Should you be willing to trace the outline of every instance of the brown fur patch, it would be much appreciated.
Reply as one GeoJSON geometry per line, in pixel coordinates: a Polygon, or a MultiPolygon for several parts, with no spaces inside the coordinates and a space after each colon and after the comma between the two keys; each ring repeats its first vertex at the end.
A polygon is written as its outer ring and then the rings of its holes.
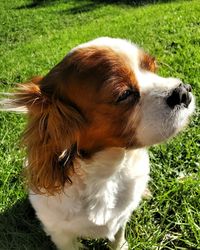
{"type": "Polygon", "coordinates": [[[68,182],[70,182],[70,177],[73,173],[73,169],[71,165],[70,169],[66,167],[63,169],[59,162],[59,158],[63,151],[70,148],[78,140],[77,138],[83,122],[81,115],[72,107],[64,105],[59,99],[50,98],[42,94],[40,90],[40,82],[35,83],[33,78],[31,82],[19,85],[19,89],[14,98],[15,106],[26,106],[28,109],[28,124],[23,136],[23,143],[26,147],[28,158],[26,171],[31,189],[38,193],[45,192],[52,194],[58,191],[68,182]]]}
{"type": "Polygon", "coordinates": [[[108,48],[104,47],[90,47],[88,48],[80,49],[74,52],[70,59],[70,73],[68,76],[69,81],[67,85],[62,85],[62,93],[66,93],[65,96],[80,109],[87,122],[85,129],[80,135],[79,148],[89,153],[94,152],[107,147],[126,147],[127,143],[127,138],[124,134],[124,129],[126,125],[126,121],[134,108],[134,103],[138,101],[133,99],[127,103],[117,105],[116,101],[120,94],[124,92],[126,89],[133,88],[135,92],[139,92],[139,87],[133,71],[123,55],[119,54],[108,48]]]}
{"type": "Polygon", "coordinates": [[[145,70],[150,71],[155,73],[158,67],[156,62],[155,58],[146,53],[142,51],[140,55],[140,67],[145,70]]]}
{"type": "MultiPolygon", "coordinates": [[[[44,192],[52,194],[61,190],[70,181],[70,177],[74,174],[72,161],[69,166],[64,166],[64,169],[60,167],[59,161],[62,157],[63,151],[68,152],[76,143],[78,151],[87,153],[85,155],[91,155],[100,150],[110,147],[121,147],[134,146],[134,139],[130,137],[130,133],[134,136],[134,128],[124,131],[130,116],[133,113],[139,97],[139,87],[133,71],[123,56],[106,47],[87,47],[89,48],[79,49],[68,55],[43,78],[35,78],[31,82],[21,85],[16,97],[15,102],[16,106],[26,106],[28,109],[28,123],[27,128],[24,134],[24,143],[27,149],[28,159],[28,165],[27,170],[31,187],[36,192],[44,192]],[[118,98],[126,89],[130,89],[134,92],[126,101],[117,103],[118,98]]],[[[74,159],[74,156],[70,156],[70,159],[74,159]]]]}

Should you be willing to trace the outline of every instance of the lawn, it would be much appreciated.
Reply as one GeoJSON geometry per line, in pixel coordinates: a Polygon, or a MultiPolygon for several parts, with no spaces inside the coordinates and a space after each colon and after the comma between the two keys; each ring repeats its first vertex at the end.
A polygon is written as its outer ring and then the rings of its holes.
{"type": "MultiPolygon", "coordinates": [[[[164,76],[173,76],[181,78],[185,83],[190,83],[196,96],[197,106],[200,102],[200,7],[199,0],[185,1],[136,1],[137,4],[132,1],[85,1],[49,0],[43,1],[11,0],[9,1],[0,1],[0,92],[10,91],[15,83],[22,82],[36,75],[43,75],[65,56],[71,48],[78,44],[100,36],[108,36],[125,38],[129,39],[143,47],[147,51],[156,56],[159,66],[159,73],[164,76]]],[[[151,176],[150,187],[153,198],[143,201],[138,209],[133,214],[132,218],[127,227],[127,238],[132,249],[141,250],[172,250],[176,249],[185,250],[200,249],[200,173],[199,169],[200,161],[200,113],[198,107],[189,127],[179,136],[165,144],[150,148],[151,166],[151,176]]],[[[0,250],[51,250],[55,249],[49,238],[45,236],[39,223],[35,218],[34,213],[27,199],[27,193],[24,187],[21,171],[24,159],[24,153],[20,148],[19,138],[25,123],[25,116],[9,113],[0,113],[0,250]]],[[[92,249],[105,249],[104,242],[94,241],[87,241],[86,244],[92,249]]]]}

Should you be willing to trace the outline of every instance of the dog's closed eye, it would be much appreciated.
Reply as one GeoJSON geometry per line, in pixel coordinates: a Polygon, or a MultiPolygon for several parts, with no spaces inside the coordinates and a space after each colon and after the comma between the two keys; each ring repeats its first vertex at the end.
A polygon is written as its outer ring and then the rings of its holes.
{"type": "Polygon", "coordinates": [[[139,92],[134,90],[135,89],[128,89],[126,90],[119,95],[119,97],[118,97],[116,102],[118,103],[122,103],[126,101],[128,101],[133,98],[134,98],[135,101],[139,101],[137,100],[141,97],[140,96],[139,92]]]}

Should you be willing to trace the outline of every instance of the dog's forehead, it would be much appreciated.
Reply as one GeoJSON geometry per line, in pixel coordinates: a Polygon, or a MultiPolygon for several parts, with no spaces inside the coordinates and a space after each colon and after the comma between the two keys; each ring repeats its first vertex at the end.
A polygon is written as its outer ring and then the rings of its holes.
{"type": "Polygon", "coordinates": [[[112,49],[114,52],[122,54],[126,57],[129,62],[134,69],[138,68],[138,67],[140,63],[140,59],[141,49],[136,45],[127,40],[118,38],[102,37],[82,44],[78,46],[71,50],[71,52],[73,52],[77,50],[82,48],[95,47],[106,47],[112,49]]]}

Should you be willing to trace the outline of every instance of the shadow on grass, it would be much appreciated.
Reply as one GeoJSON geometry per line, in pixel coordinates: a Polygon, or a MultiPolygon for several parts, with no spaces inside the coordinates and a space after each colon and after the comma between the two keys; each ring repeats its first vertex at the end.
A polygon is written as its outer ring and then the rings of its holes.
{"type": "Polygon", "coordinates": [[[31,0],[33,1],[29,3],[18,7],[16,9],[20,10],[21,9],[30,9],[39,7],[43,7],[51,5],[56,3],[58,1],[56,0],[31,0]]]}
{"type": "Polygon", "coordinates": [[[133,6],[140,6],[148,4],[165,3],[170,2],[177,1],[175,0],[91,0],[92,2],[108,4],[125,4],[133,6]]]}
{"type": "Polygon", "coordinates": [[[28,200],[29,199],[24,200],[16,203],[13,207],[2,214],[0,214],[0,249],[3,250],[36,250],[34,249],[41,250],[56,250],[56,249],[50,239],[50,238],[45,235],[39,222],[35,217],[35,213],[28,200]]]}
{"type": "MultiPolygon", "coordinates": [[[[149,4],[165,3],[169,2],[178,1],[176,0],[87,0],[89,1],[81,0],[75,0],[73,1],[75,5],[80,4],[79,6],[76,6],[70,9],[68,12],[72,14],[76,14],[81,12],[88,12],[102,5],[109,4],[120,4],[127,5],[135,7],[137,7],[149,4]]],[[[18,7],[15,9],[29,9],[43,7],[55,4],[58,4],[62,2],[66,4],[67,0],[60,1],[56,0],[31,0],[33,1],[29,3],[18,7]]]]}
{"type": "MultiPolygon", "coordinates": [[[[17,202],[13,207],[2,214],[0,214],[0,250],[56,250],[56,248],[49,238],[44,232],[40,223],[36,218],[35,213],[27,197],[25,200],[17,202]]],[[[88,250],[109,250],[106,246],[106,242],[101,240],[82,240],[82,241],[88,250]]]]}
{"type": "Polygon", "coordinates": [[[131,7],[138,7],[150,4],[164,3],[176,1],[178,0],[136,0],[132,1],[128,0],[90,0],[89,2],[74,0],[74,4],[75,6],[69,9],[60,11],[60,13],[65,14],[76,14],[93,11],[94,10],[107,4],[123,5],[127,5],[131,7]]]}

